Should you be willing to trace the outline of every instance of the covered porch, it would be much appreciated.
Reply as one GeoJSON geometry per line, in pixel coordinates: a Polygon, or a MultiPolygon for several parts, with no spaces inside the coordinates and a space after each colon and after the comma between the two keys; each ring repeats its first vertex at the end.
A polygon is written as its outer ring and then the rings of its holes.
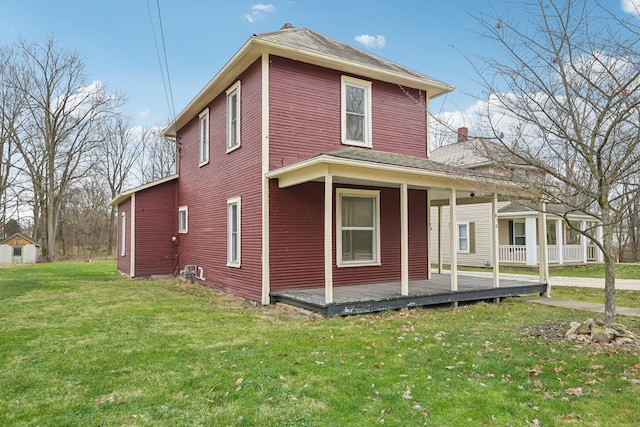
{"type": "MultiPolygon", "coordinates": [[[[350,148],[317,156],[267,173],[265,178],[277,181],[278,188],[288,190],[314,183],[325,193],[315,196],[322,199],[322,223],[322,245],[310,255],[307,245],[305,255],[314,261],[307,268],[299,264],[295,272],[298,282],[284,276],[282,265],[273,260],[277,253],[271,253],[271,266],[277,266],[278,272],[272,275],[280,280],[263,289],[263,295],[268,295],[268,302],[284,302],[332,315],[366,312],[397,308],[490,299],[495,300],[516,295],[548,292],[548,271],[546,262],[540,262],[540,277],[536,283],[512,283],[500,280],[499,263],[494,263],[492,279],[487,280],[468,279],[458,273],[455,250],[451,264],[451,275],[433,275],[429,266],[432,259],[426,240],[423,249],[415,251],[415,239],[410,246],[410,232],[426,236],[430,221],[426,213],[419,220],[409,214],[409,207],[417,192],[422,192],[427,213],[431,206],[449,206],[449,224],[455,224],[447,242],[452,248],[463,243],[456,226],[456,206],[462,204],[490,203],[492,207],[492,227],[498,228],[498,203],[524,191],[507,180],[434,162],[427,159],[363,149],[350,148]],[[369,212],[363,224],[345,223],[344,193],[353,198],[366,194],[369,212]],[[318,267],[323,264],[324,281],[318,281],[318,267]],[[424,273],[416,278],[415,265],[422,265],[424,273]],[[384,233],[380,232],[379,217],[388,218],[383,223],[384,233]],[[317,274],[312,277],[304,272],[314,268],[317,274]],[[349,241],[351,253],[343,241],[349,241]],[[353,240],[361,236],[361,243],[353,240]]],[[[498,245],[497,232],[489,244],[497,259],[498,245]]],[[[299,204],[302,200],[289,194],[289,200],[299,204]]]]}
{"type": "Polygon", "coordinates": [[[376,312],[393,309],[422,307],[488,300],[495,301],[510,297],[532,294],[542,295],[547,292],[547,284],[536,281],[510,280],[501,280],[501,287],[494,287],[492,278],[458,275],[458,290],[452,291],[450,287],[451,275],[434,273],[429,280],[409,281],[409,294],[403,295],[400,291],[400,283],[394,282],[335,287],[333,302],[326,302],[323,288],[273,292],[271,296],[274,303],[282,303],[322,314],[327,317],[376,312]]]}

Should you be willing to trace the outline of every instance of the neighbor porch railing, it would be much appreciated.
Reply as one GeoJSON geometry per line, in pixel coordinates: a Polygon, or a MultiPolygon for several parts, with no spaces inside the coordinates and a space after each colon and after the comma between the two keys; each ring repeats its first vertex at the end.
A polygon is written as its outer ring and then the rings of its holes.
{"type": "MultiPolygon", "coordinates": [[[[561,246],[555,245],[548,245],[548,262],[558,264],[582,262],[584,261],[583,245],[565,245],[561,246]]],[[[499,262],[505,263],[527,264],[527,249],[525,245],[499,245],[499,262]]],[[[596,261],[596,249],[595,245],[587,245],[587,261],[596,261]]],[[[536,258],[532,264],[537,264],[537,258],[540,248],[537,246],[536,258]]]]}

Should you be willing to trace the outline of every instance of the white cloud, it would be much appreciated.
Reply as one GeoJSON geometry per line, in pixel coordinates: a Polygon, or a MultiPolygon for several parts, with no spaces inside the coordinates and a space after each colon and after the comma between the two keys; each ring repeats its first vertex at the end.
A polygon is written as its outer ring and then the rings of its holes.
{"type": "Polygon", "coordinates": [[[249,22],[253,23],[259,20],[263,19],[265,13],[271,13],[275,12],[275,6],[272,4],[265,4],[259,3],[251,6],[251,12],[243,17],[249,22]]]}
{"type": "Polygon", "coordinates": [[[621,0],[621,6],[623,11],[640,17],[640,0],[621,0]]]}
{"type": "Polygon", "coordinates": [[[145,107],[145,109],[139,112],[138,111],[138,116],[142,118],[145,118],[149,116],[150,112],[149,108],[147,107],[145,107]]]}
{"type": "Polygon", "coordinates": [[[374,36],[363,34],[364,35],[359,35],[355,37],[355,41],[367,47],[374,48],[384,48],[386,44],[386,38],[381,35],[374,36]]]}

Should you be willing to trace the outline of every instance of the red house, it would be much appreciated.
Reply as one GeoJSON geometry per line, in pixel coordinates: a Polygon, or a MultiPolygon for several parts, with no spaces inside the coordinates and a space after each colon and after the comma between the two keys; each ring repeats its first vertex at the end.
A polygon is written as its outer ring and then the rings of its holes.
{"type": "MultiPolygon", "coordinates": [[[[427,128],[429,100],[453,90],[451,86],[397,64],[309,30],[285,25],[280,31],[252,36],[165,130],[165,136],[175,140],[177,148],[177,176],[128,191],[113,201],[121,216],[119,270],[131,277],[187,270],[200,283],[265,304],[291,297],[300,305],[321,305],[327,314],[341,314],[361,310],[346,306],[336,309],[339,293],[346,290],[371,292],[357,286],[377,284],[392,296],[355,298],[387,302],[369,305],[373,309],[421,304],[415,297],[419,285],[436,284],[430,273],[428,215],[430,205],[463,203],[472,199],[488,178],[477,172],[450,167],[428,160],[427,128]]],[[[454,260],[448,292],[460,299],[454,260]]],[[[497,180],[492,188],[509,188],[497,180]]]]}

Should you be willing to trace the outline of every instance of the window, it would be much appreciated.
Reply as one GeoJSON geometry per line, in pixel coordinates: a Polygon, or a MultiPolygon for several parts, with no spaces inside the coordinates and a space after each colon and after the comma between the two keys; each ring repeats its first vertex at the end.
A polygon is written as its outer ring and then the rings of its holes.
{"type": "Polygon", "coordinates": [[[469,253],[470,246],[469,245],[469,223],[465,222],[466,223],[457,223],[457,230],[458,252],[469,253]]]}
{"type": "Polygon", "coordinates": [[[187,233],[188,231],[188,207],[186,206],[180,206],[178,209],[178,232],[181,233],[187,233]]]}
{"type": "Polygon", "coordinates": [[[336,240],[337,244],[337,266],[374,265],[380,265],[379,212],[379,191],[347,189],[336,190],[337,204],[336,216],[337,232],[336,240]]]}
{"type": "Polygon", "coordinates": [[[13,249],[13,257],[22,257],[22,251],[23,247],[21,246],[14,246],[13,249]]]}
{"type": "Polygon", "coordinates": [[[120,231],[121,237],[120,252],[121,256],[125,256],[126,254],[126,212],[122,212],[121,215],[121,224],[120,231]]]}
{"type": "Polygon", "coordinates": [[[371,82],[361,80],[349,77],[342,76],[342,98],[341,102],[342,114],[342,140],[343,144],[372,147],[371,136],[371,82]]]}
{"type": "Polygon", "coordinates": [[[240,110],[241,106],[240,99],[240,81],[239,81],[231,87],[227,92],[227,153],[236,149],[240,146],[240,110]]]}
{"type": "Polygon", "coordinates": [[[240,267],[241,241],[241,199],[238,197],[227,200],[228,221],[227,240],[228,240],[227,251],[227,266],[240,267]]]}
{"type": "Polygon", "coordinates": [[[518,245],[522,246],[526,245],[526,237],[525,222],[519,222],[513,221],[513,225],[512,234],[513,238],[511,244],[514,245],[518,245]]]}
{"type": "Polygon", "coordinates": [[[209,110],[207,107],[199,116],[200,135],[199,154],[200,152],[199,162],[199,166],[203,166],[209,162],[209,110]]]}

